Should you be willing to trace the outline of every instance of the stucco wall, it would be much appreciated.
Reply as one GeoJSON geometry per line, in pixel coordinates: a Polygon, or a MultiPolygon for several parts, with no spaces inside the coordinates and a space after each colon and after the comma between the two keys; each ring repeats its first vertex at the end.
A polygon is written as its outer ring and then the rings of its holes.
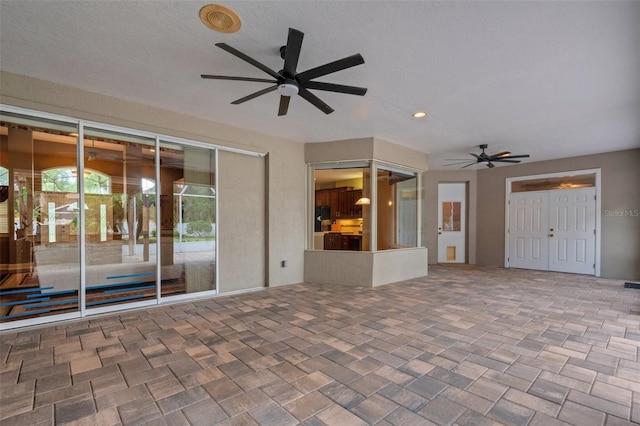
{"type": "Polygon", "coordinates": [[[424,153],[395,144],[377,138],[370,137],[366,138],[305,144],[305,163],[336,161],[363,160],[374,159],[388,162],[419,170],[428,170],[428,155],[424,153]]]}
{"type": "Polygon", "coordinates": [[[220,247],[219,254],[219,289],[221,293],[265,286],[267,277],[265,260],[266,248],[266,226],[265,215],[266,211],[265,158],[261,158],[221,151],[218,163],[219,171],[219,189],[217,193],[219,208],[218,226],[219,230],[217,239],[220,247]]]}
{"type": "Polygon", "coordinates": [[[372,287],[411,279],[428,275],[428,265],[427,260],[429,251],[425,248],[409,248],[411,249],[392,250],[382,251],[373,253],[373,266],[372,287]]]}
{"type": "MultiPolygon", "coordinates": [[[[204,120],[155,107],[127,101],[61,85],[5,72],[0,72],[0,103],[141,130],[213,144],[268,154],[266,176],[263,180],[268,197],[265,201],[270,208],[265,228],[269,236],[268,250],[264,257],[268,263],[260,268],[267,271],[267,285],[274,286],[301,282],[303,278],[303,263],[305,220],[305,185],[304,144],[245,130],[212,121],[204,120]],[[280,260],[287,260],[288,267],[280,268],[280,260]]],[[[254,284],[253,277],[248,276],[245,283],[240,277],[234,286],[246,287],[254,284]]],[[[233,182],[227,182],[228,190],[233,190],[233,182]]],[[[221,241],[220,251],[224,251],[225,247],[221,241]]],[[[224,232],[222,226],[219,231],[224,232]]]]}
{"type": "Polygon", "coordinates": [[[305,281],[312,283],[342,285],[356,287],[372,287],[373,261],[373,252],[341,251],[328,250],[326,251],[305,251],[305,281]]]}
{"type": "Polygon", "coordinates": [[[428,274],[427,253],[427,248],[410,248],[412,249],[390,250],[377,252],[337,251],[305,251],[305,280],[312,283],[343,285],[357,287],[373,287],[424,276],[428,274]]]}
{"type": "Polygon", "coordinates": [[[360,139],[355,139],[315,143],[309,143],[305,144],[305,163],[333,161],[363,160],[373,158],[373,138],[362,138],[360,139]]]}
{"type": "Polygon", "coordinates": [[[629,150],[540,162],[525,163],[515,166],[479,170],[477,174],[478,185],[477,232],[477,260],[480,265],[504,266],[505,232],[505,178],[567,171],[600,168],[601,172],[601,277],[635,280],[640,279],[640,216],[617,216],[605,215],[605,211],[620,211],[640,209],[640,149],[629,150]]]}

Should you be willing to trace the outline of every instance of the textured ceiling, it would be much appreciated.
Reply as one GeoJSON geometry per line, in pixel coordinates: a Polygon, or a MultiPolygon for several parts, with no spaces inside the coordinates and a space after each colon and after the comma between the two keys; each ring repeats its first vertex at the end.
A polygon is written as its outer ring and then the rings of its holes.
{"type": "Polygon", "coordinates": [[[242,17],[242,28],[235,34],[216,33],[202,24],[197,13],[208,2],[172,1],[0,1],[0,6],[0,69],[287,138],[306,143],[373,136],[429,153],[432,168],[442,169],[442,158],[466,158],[480,143],[489,143],[489,152],[506,149],[516,154],[529,153],[534,161],[640,147],[640,1],[509,2],[275,1],[221,1],[242,17]],[[278,94],[273,92],[237,106],[230,102],[266,87],[266,83],[202,80],[200,73],[269,78],[264,73],[213,45],[223,41],[277,71],[283,66],[277,49],[286,43],[289,26],[306,33],[297,70],[304,70],[360,52],[366,64],[323,77],[319,81],[369,87],[364,97],[316,91],[317,95],[336,110],[328,116],[298,96],[292,99],[287,117],[277,117],[278,94]],[[412,119],[411,114],[418,109],[428,111],[427,119],[412,119]]]}

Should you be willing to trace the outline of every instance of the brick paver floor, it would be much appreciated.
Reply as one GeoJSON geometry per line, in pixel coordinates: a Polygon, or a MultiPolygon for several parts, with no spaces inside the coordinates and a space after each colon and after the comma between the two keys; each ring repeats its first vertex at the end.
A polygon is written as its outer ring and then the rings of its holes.
{"type": "Polygon", "coordinates": [[[0,334],[0,422],[2,426],[66,424],[107,425],[123,424],[348,425],[630,425],[640,422],[640,290],[623,288],[623,282],[578,275],[478,267],[432,267],[427,277],[372,289],[303,284],[103,316],[0,334]]]}

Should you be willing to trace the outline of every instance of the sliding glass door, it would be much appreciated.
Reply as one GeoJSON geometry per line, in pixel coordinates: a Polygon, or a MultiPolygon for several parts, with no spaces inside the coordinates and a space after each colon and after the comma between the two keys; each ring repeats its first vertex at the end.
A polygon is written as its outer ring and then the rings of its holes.
{"type": "Polygon", "coordinates": [[[65,121],[49,114],[30,115],[3,108],[0,117],[0,329],[4,329],[159,303],[165,300],[188,298],[196,294],[213,294],[217,291],[216,214],[216,148],[166,137],[161,141],[159,136],[95,123],[85,125],[78,120],[65,121]]]}
{"type": "Polygon", "coordinates": [[[79,194],[77,168],[77,125],[62,121],[37,118],[3,112],[0,118],[0,323],[60,314],[67,317],[77,315],[79,308],[80,270],[80,255],[77,234],[79,218],[77,204],[79,194]]]}
{"type": "Polygon", "coordinates": [[[156,268],[156,209],[157,205],[155,169],[155,139],[87,127],[84,133],[84,229],[86,277],[86,309],[112,306],[120,304],[153,300],[157,298],[156,283],[157,279],[156,268]]]}
{"type": "Polygon", "coordinates": [[[175,144],[162,141],[160,145],[161,221],[160,231],[162,252],[161,278],[162,297],[182,294],[216,290],[216,189],[215,180],[216,160],[215,151],[208,149],[175,144]]]}

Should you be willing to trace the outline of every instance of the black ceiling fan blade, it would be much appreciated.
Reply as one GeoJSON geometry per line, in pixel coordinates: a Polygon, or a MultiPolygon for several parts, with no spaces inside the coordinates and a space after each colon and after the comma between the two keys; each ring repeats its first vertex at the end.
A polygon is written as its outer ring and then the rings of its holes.
{"type": "Polygon", "coordinates": [[[365,63],[363,57],[359,54],[355,54],[348,57],[305,71],[296,75],[296,79],[301,82],[306,82],[315,78],[329,74],[355,66],[365,63]]]}
{"type": "MultiPolygon", "coordinates": [[[[463,161],[455,162],[454,163],[444,164],[444,166],[451,166],[456,165],[469,163],[468,159],[463,161]]],[[[476,164],[476,162],[472,162],[471,164],[476,164]]],[[[445,161],[447,161],[446,159],[445,161]]]]}
{"type": "Polygon", "coordinates": [[[285,48],[285,54],[283,71],[286,77],[291,79],[295,78],[298,61],[300,54],[304,33],[290,27],[289,29],[287,44],[285,48]]]}
{"type": "Polygon", "coordinates": [[[355,95],[363,96],[367,93],[367,88],[352,86],[342,85],[330,83],[319,82],[313,81],[309,81],[304,83],[304,85],[307,89],[311,89],[327,91],[355,95]]]}
{"type": "Polygon", "coordinates": [[[478,159],[482,158],[478,155],[474,153],[470,153],[468,154],[478,159]]]}
{"type": "Polygon", "coordinates": [[[499,159],[494,159],[490,161],[497,162],[514,163],[520,163],[521,161],[522,160],[518,160],[504,159],[497,158],[499,159]]]}
{"type": "Polygon", "coordinates": [[[216,43],[215,45],[252,65],[270,75],[278,80],[282,77],[277,73],[263,64],[245,54],[230,46],[225,43],[216,43]]]}
{"type": "Polygon", "coordinates": [[[478,164],[478,162],[472,162],[460,168],[466,168],[471,166],[475,164],[478,164]]]}
{"type": "Polygon", "coordinates": [[[525,158],[529,158],[531,156],[527,154],[524,155],[511,155],[503,157],[499,157],[501,158],[506,159],[525,158]]]}
{"type": "MultiPolygon", "coordinates": [[[[444,164],[446,165],[444,166],[454,166],[460,164],[466,164],[470,161],[468,160],[443,160],[446,161],[455,161],[455,163],[444,164]]],[[[475,161],[470,164],[476,164],[476,161],[475,161]]]]}
{"type": "Polygon", "coordinates": [[[282,96],[281,94],[280,100],[278,114],[278,116],[283,116],[287,114],[290,100],[292,98],[289,96],[282,96]]]}
{"type": "Polygon", "coordinates": [[[204,79],[214,79],[223,80],[244,81],[255,82],[274,83],[278,82],[275,80],[254,78],[242,77],[229,76],[209,75],[204,74],[200,76],[204,79]]]}
{"type": "Polygon", "coordinates": [[[236,105],[237,105],[265,94],[276,90],[278,86],[276,85],[275,85],[251,94],[249,95],[234,101],[230,103],[236,105]]]}
{"type": "Polygon", "coordinates": [[[490,168],[494,168],[495,166],[492,162],[488,161],[487,163],[487,167],[490,168]]]}
{"type": "Polygon", "coordinates": [[[313,105],[315,106],[326,114],[331,114],[334,110],[320,99],[316,96],[303,87],[300,87],[298,94],[313,105]]]}

